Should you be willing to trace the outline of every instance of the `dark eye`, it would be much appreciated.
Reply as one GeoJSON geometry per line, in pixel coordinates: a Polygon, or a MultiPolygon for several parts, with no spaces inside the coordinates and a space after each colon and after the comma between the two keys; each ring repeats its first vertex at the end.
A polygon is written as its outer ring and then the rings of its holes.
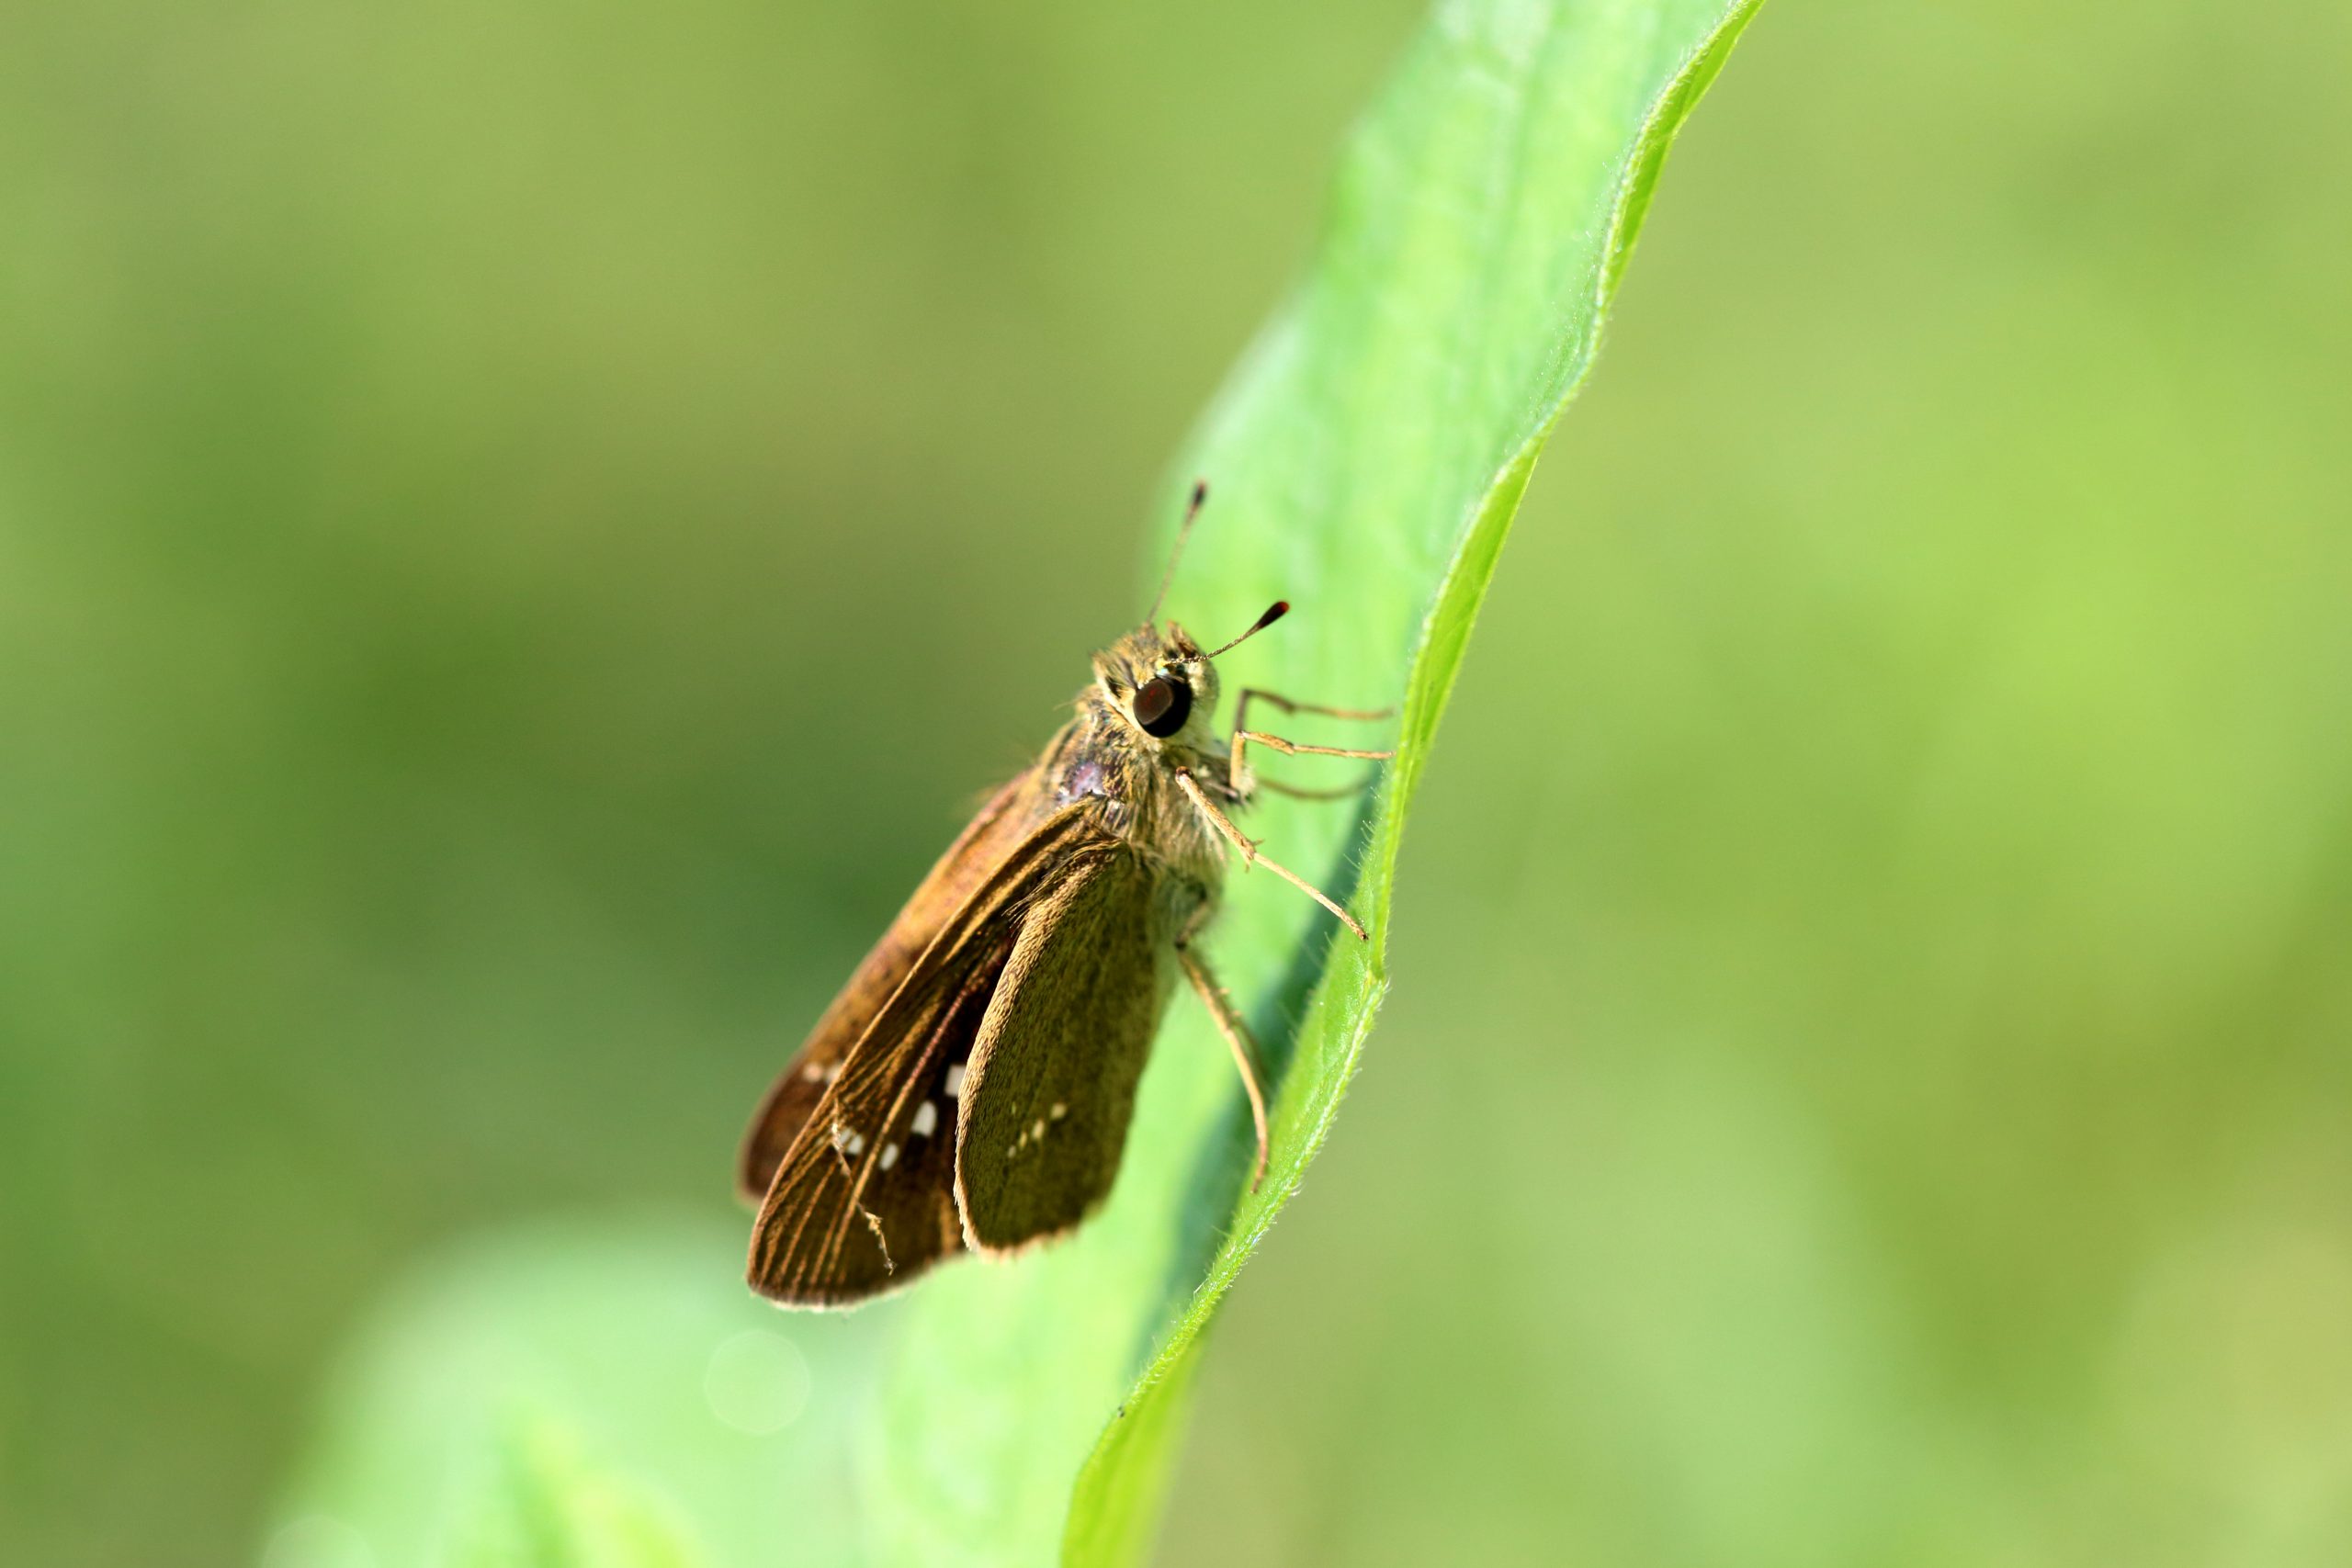
{"type": "Polygon", "coordinates": [[[1135,695],[1132,710],[1138,724],[1150,736],[1164,739],[1178,734],[1188,719],[1193,699],[1189,685],[1178,677],[1161,675],[1143,683],[1135,695]]]}

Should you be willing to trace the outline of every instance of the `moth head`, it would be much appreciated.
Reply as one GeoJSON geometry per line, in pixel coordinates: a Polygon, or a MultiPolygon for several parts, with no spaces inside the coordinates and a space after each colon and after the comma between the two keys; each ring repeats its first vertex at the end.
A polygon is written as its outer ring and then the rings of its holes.
{"type": "Polygon", "coordinates": [[[1214,706],[1216,689],[1215,671],[1205,664],[1180,665],[1158,671],[1135,689],[1128,705],[1128,716],[1142,732],[1158,739],[1172,739],[1182,732],[1197,712],[1204,716],[1214,706]]]}
{"type": "Polygon", "coordinates": [[[1125,716],[1145,734],[1161,741],[1176,739],[1197,718],[1204,721],[1217,699],[1217,678],[1212,662],[1180,626],[1170,622],[1163,635],[1146,634],[1138,639],[1134,678],[1116,697],[1125,716]]]}
{"type": "Polygon", "coordinates": [[[1213,709],[1219,691],[1214,659],[1274,622],[1288,611],[1287,603],[1276,602],[1245,632],[1216,649],[1205,653],[1181,626],[1170,620],[1164,634],[1155,634],[1148,626],[1138,639],[1143,645],[1135,681],[1122,692],[1114,690],[1126,717],[1147,735],[1162,741],[1174,739],[1213,709]]]}

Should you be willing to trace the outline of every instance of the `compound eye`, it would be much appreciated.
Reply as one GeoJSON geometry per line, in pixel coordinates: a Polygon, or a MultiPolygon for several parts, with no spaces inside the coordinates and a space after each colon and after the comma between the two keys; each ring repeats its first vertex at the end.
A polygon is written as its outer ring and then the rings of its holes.
{"type": "Polygon", "coordinates": [[[1136,690],[1132,707],[1135,718],[1147,734],[1164,739],[1182,731],[1189,716],[1193,697],[1190,686],[1180,678],[1163,675],[1147,682],[1136,690]]]}

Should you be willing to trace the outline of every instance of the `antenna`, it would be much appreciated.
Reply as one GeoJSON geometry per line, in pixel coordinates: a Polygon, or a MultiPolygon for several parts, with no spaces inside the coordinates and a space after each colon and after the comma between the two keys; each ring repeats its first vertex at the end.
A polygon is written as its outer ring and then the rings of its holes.
{"type": "Polygon", "coordinates": [[[1194,523],[1205,501],[1207,491],[1206,481],[1195,479],[1177,539],[1146,623],[1147,626],[1155,625],[1178,564],[1182,558],[1194,523]]]}
{"type": "Polygon", "coordinates": [[[1245,631],[1204,657],[1214,659],[1231,649],[1281,619],[1291,608],[1287,601],[1276,601],[1245,631]]]}

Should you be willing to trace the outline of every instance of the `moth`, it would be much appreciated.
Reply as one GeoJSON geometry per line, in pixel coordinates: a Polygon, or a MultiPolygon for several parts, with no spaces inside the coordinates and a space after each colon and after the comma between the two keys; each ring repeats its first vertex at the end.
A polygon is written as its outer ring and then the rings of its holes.
{"type": "Polygon", "coordinates": [[[1266,868],[1317,900],[1362,940],[1364,928],[1333,899],[1264,853],[1234,822],[1260,787],[1317,798],[1342,798],[1359,788],[1305,791],[1253,775],[1244,753],[1252,743],[1284,754],[1383,760],[1388,751],[1304,745],[1246,727],[1251,704],[1349,720],[1382,720],[1390,713],[1317,706],[1254,688],[1240,691],[1226,737],[1211,728],[1220,686],[1215,660],[1282,618],[1290,606],[1278,601],[1233,640],[1206,652],[1159,610],[1206,491],[1196,484],[1150,616],[1092,660],[1092,680],[1036,762],[998,790],[939,860],[826,1011],[757,1110],[739,1156],[739,1190],[757,1208],[747,1275],[756,1292],[786,1306],[847,1307],[901,1286],[960,1250],[1002,1258],[1070,1232],[1108,1196],[1119,1168],[1139,1077],[1178,974],[1199,994],[1232,1052],[1254,1117],[1259,1180],[1268,1161],[1266,1103],[1259,1055],[1243,1018],[1207,967],[1197,940],[1216,913],[1228,860],[1266,868]]]}

